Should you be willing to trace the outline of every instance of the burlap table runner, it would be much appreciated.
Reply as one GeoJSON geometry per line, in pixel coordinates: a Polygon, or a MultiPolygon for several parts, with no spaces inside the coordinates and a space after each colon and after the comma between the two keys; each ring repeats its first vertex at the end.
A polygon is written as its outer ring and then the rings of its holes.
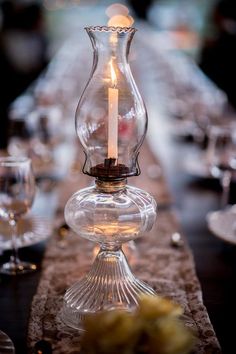
{"type": "MultiPolygon", "coordinates": [[[[194,349],[194,353],[203,354],[220,353],[219,345],[214,332],[207,313],[202,301],[202,295],[199,283],[195,273],[195,268],[191,252],[186,243],[185,238],[182,248],[173,248],[170,241],[172,233],[179,230],[178,222],[173,212],[160,208],[156,224],[151,232],[137,240],[135,250],[126,245],[126,253],[133,271],[138,277],[152,286],[158,294],[169,297],[182,305],[185,311],[184,319],[187,325],[193,328],[197,334],[198,340],[194,349]]],[[[65,327],[60,320],[60,312],[65,291],[70,286],[88,271],[92,263],[94,255],[94,243],[85,240],[71,232],[67,239],[67,245],[62,249],[58,241],[57,228],[63,221],[62,211],[65,203],[71,193],[88,183],[87,177],[80,174],[75,178],[70,176],[67,181],[63,182],[60,189],[59,213],[55,225],[55,232],[48,245],[42,266],[42,273],[38,288],[32,303],[28,332],[28,340],[29,348],[33,347],[38,340],[45,339],[52,343],[53,353],[58,354],[80,353],[80,338],[78,332],[65,327]]],[[[142,164],[143,172],[140,177],[136,177],[137,183],[154,195],[159,205],[167,205],[171,200],[162,174],[155,178],[148,176],[147,167],[157,163],[145,144],[142,153],[142,164]]]]}

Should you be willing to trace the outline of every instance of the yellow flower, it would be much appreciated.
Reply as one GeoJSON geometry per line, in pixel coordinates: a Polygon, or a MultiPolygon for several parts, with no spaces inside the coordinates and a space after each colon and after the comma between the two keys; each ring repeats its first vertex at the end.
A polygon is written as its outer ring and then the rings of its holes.
{"type": "Polygon", "coordinates": [[[140,326],[139,322],[135,321],[133,315],[125,311],[117,310],[112,311],[106,311],[86,317],[84,324],[85,332],[82,338],[82,346],[85,350],[85,352],[91,354],[95,353],[110,354],[122,353],[127,354],[133,353],[133,348],[139,336],[140,330],[140,326]]]}
{"type": "Polygon", "coordinates": [[[137,310],[137,314],[144,319],[150,320],[160,318],[158,317],[167,316],[171,316],[176,317],[180,316],[183,312],[182,308],[180,306],[169,300],[161,297],[160,296],[142,295],[140,298],[139,302],[139,306],[137,310]]]}
{"type": "Polygon", "coordinates": [[[140,296],[139,307],[132,313],[120,310],[106,311],[87,316],[84,323],[84,327],[85,331],[82,337],[81,345],[84,353],[89,354],[186,354],[191,350],[194,341],[193,336],[190,332],[178,318],[183,312],[180,306],[166,299],[156,296],[146,296],[140,296]]]}

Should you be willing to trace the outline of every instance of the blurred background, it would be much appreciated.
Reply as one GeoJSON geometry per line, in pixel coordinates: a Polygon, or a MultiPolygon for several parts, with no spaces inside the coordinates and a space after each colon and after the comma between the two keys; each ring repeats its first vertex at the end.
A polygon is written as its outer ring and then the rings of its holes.
{"type": "MultiPolygon", "coordinates": [[[[45,68],[47,64],[70,35],[86,25],[105,24],[107,20],[105,13],[105,8],[116,1],[105,0],[0,0],[0,54],[1,92],[0,117],[1,121],[0,140],[0,148],[6,148],[9,134],[9,106],[22,92],[28,88],[45,68]]],[[[131,0],[121,2],[128,6],[132,15],[141,21],[145,21],[158,31],[167,33],[174,43],[177,50],[183,51],[194,60],[207,75],[226,93],[231,104],[236,106],[235,70],[234,66],[236,53],[236,6],[233,0],[146,0],[140,1],[131,0]]],[[[19,114],[25,115],[24,109],[19,114]]]]}

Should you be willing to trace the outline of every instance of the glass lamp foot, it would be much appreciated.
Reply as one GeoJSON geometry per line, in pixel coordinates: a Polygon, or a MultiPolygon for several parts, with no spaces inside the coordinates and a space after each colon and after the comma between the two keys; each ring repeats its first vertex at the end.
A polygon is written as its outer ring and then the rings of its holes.
{"type": "Polygon", "coordinates": [[[101,249],[96,258],[89,273],[81,280],[68,289],[64,297],[64,301],[62,313],[62,321],[67,325],[76,329],[83,330],[83,320],[86,315],[95,313],[104,310],[122,309],[127,311],[131,311],[137,307],[138,299],[141,294],[147,294],[154,295],[155,291],[145,283],[135,278],[131,271],[124,254],[121,249],[109,251],[101,249]]]}

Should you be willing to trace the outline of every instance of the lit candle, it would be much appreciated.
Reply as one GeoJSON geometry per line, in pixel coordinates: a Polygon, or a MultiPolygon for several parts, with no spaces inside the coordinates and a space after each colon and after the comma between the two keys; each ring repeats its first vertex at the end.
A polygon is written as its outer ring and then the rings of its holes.
{"type": "Polygon", "coordinates": [[[117,163],[118,155],[118,99],[119,93],[117,87],[116,89],[117,81],[116,74],[112,64],[112,58],[110,62],[110,63],[112,87],[108,87],[108,158],[116,159],[116,163],[117,163]]]}

